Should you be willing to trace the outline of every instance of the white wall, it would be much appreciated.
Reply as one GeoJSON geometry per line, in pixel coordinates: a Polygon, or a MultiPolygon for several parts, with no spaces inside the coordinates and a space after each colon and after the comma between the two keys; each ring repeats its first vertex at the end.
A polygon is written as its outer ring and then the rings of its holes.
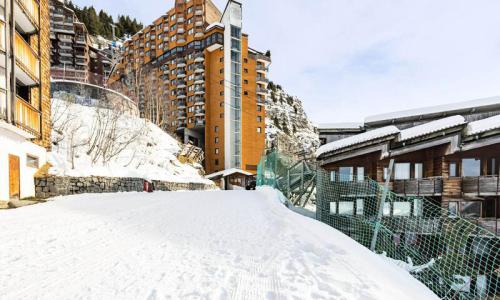
{"type": "Polygon", "coordinates": [[[4,128],[0,128],[0,200],[5,201],[9,201],[9,154],[15,155],[20,158],[20,186],[21,198],[35,197],[34,175],[38,169],[29,167],[26,164],[26,158],[27,154],[38,157],[39,159],[39,167],[42,167],[46,163],[47,157],[47,153],[45,148],[38,146],[18,135],[4,128]]]}

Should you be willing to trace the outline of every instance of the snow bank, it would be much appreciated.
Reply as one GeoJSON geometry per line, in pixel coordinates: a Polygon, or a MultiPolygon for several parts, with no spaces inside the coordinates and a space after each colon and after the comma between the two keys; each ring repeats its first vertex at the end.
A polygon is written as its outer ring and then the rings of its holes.
{"type": "Polygon", "coordinates": [[[49,171],[50,175],[83,177],[90,176],[121,177],[129,177],[176,182],[197,182],[212,183],[199,175],[199,169],[189,165],[180,163],[175,155],[181,151],[179,142],[155,125],[143,119],[125,114],[118,114],[106,109],[84,106],[57,99],[52,99],[52,114],[55,125],[52,134],[53,145],[52,150],[49,154],[49,161],[52,166],[49,171]],[[99,140],[95,138],[99,131],[103,131],[103,127],[110,131],[115,130],[117,143],[100,152],[108,152],[99,154],[99,147],[103,148],[107,141],[103,139],[99,140]],[[115,125],[107,123],[106,128],[102,122],[111,122],[116,120],[115,125]],[[113,152],[119,152],[111,158],[113,152]]]}
{"type": "Polygon", "coordinates": [[[317,158],[323,154],[344,148],[377,139],[389,136],[394,135],[400,132],[398,128],[394,126],[388,126],[372,130],[356,135],[336,141],[327,144],[320,147],[316,152],[317,158]]]}
{"type": "Polygon", "coordinates": [[[0,211],[0,226],[4,240],[0,240],[0,293],[3,299],[333,299],[419,299],[438,299],[433,293],[403,270],[361,246],[348,237],[328,226],[290,211],[280,201],[275,190],[267,189],[258,191],[104,194],[69,196],[43,204],[10,211],[0,211]]]}

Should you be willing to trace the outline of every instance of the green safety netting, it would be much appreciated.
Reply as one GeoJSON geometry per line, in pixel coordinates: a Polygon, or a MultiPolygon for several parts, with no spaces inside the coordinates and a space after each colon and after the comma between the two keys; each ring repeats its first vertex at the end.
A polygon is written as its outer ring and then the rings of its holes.
{"type": "Polygon", "coordinates": [[[302,162],[273,151],[261,159],[258,170],[258,185],[272,186],[278,189],[298,206],[305,195],[296,202],[297,192],[301,195],[306,192],[314,193],[317,219],[337,229],[366,247],[404,268],[443,299],[498,299],[500,295],[500,239],[493,233],[442,208],[438,200],[417,196],[400,196],[390,191],[377,182],[367,178],[363,179],[341,176],[316,167],[312,162],[302,162]],[[308,183],[312,186],[302,188],[303,183],[308,183]]]}

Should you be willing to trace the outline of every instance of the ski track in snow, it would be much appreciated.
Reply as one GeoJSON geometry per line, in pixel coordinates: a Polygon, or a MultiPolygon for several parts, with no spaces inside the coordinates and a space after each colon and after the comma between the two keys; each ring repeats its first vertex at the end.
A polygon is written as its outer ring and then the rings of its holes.
{"type": "Polygon", "coordinates": [[[390,264],[340,233],[327,226],[289,211],[278,201],[274,191],[205,192],[94,194],[63,197],[49,203],[13,210],[0,212],[0,225],[3,231],[0,240],[0,299],[283,299],[437,299],[429,290],[401,269],[390,264]]]}

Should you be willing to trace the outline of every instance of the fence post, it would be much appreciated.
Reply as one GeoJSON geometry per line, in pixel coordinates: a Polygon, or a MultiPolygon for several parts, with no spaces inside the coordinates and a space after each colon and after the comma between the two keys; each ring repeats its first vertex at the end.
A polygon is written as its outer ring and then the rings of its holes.
{"type": "Polygon", "coordinates": [[[385,183],[383,192],[376,221],[375,224],[374,232],[371,244],[370,250],[374,252],[376,247],[376,244],[381,225],[381,220],[382,220],[385,201],[389,192],[389,185],[392,175],[394,164],[394,159],[391,159],[389,165],[387,177],[385,183]]]}

